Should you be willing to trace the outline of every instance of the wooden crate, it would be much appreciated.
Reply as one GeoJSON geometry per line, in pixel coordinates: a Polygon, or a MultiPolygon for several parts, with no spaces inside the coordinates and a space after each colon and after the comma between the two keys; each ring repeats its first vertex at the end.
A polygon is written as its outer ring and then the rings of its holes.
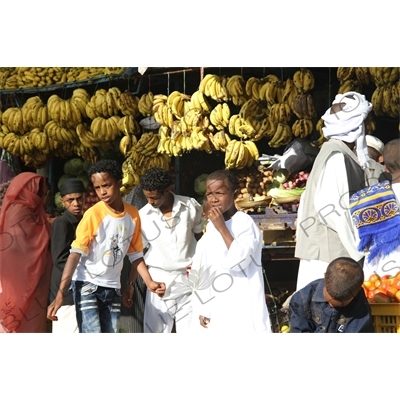
{"type": "Polygon", "coordinates": [[[374,327],[376,333],[397,333],[397,331],[400,327],[400,303],[391,303],[387,304],[381,303],[370,303],[373,320],[374,327]]]}

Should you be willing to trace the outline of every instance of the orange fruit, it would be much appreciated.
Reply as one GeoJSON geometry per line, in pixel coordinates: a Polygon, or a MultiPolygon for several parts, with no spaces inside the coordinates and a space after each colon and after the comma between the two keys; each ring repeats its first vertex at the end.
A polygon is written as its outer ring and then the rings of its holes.
{"type": "Polygon", "coordinates": [[[392,299],[395,299],[396,297],[396,293],[400,290],[393,286],[388,286],[386,289],[386,295],[392,299]]]}
{"type": "Polygon", "coordinates": [[[376,274],[372,274],[369,278],[368,280],[371,282],[374,282],[378,280],[380,281],[381,279],[379,275],[375,273],[376,274]]]}

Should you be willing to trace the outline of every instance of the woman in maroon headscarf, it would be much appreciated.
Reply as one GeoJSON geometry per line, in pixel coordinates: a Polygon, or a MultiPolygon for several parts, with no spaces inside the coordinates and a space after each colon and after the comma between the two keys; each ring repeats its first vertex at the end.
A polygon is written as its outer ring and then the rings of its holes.
{"type": "Polygon", "coordinates": [[[0,213],[0,331],[11,332],[46,332],[46,315],[52,263],[49,245],[50,237],[50,227],[45,210],[45,204],[48,188],[45,177],[31,172],[23,172],[14,177],[6,192],[0,213]]]}

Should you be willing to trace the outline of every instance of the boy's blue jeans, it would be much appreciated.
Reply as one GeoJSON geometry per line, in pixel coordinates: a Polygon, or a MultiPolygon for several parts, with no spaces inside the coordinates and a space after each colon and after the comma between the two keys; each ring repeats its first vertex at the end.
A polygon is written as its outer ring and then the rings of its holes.
{"type": "Polygon", "coordinates": [[[121,293],[120,289],[110,288],[99,286],[90,282],[76,281],[72,281],[72,287],[78,326],[80,333],[117,333],[119,329],[119,325],[121,306],[121,293]]]}

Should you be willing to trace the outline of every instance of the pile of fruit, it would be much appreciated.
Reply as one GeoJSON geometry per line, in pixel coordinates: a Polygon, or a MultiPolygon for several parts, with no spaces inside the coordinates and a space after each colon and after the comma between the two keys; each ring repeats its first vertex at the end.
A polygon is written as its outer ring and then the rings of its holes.
{"type": "Polygon", "coordinates": [[[249,200],[251,197],[254,198],[262,196],[267,196],[267,192],[269,186],[273,180],[273,171],[269,168],[265,166],[260,165],[259,167],[255,167],[247,168],[243,170],[237,171],[236,175],[238,180],[240,189],[238,194],[237,201],[245,200],[249,200]]]}
{"type": "MultiPolygon", "coordinates": [[[[396,118],[400,115],[400,67],[339,67],[337,70],[337,77],[340,83],[338,93],[344,93],[350,91],[363,92],[364,87],[374,83],[376,88],[373,93],[371,99],[374,114],[377,116],[385,115],[396,118]]],[[[374,122],[372,126],[374,131],[374,122]]]]}
{"type": "Polygon", "coordinates": [[[299,199],[306,187],[306,183],[308,178],[308,173],[304,171],[299,171],[299,172],[290,174],[287,169],[281,168],[273,172],[273,179],[271,184],[269,185],[267,194],[273,198],[273,202],[285,203],[286,198],[288,203],[299,199]]]}
{"type": "MultiPolygon", "coordinates": [[[[171,159],[192,151],[224,152],[225,167],[234,170],[245,170],[255,165],[259,155],[257,140],[266,139],[270,148],[277,148],[288,145],[295,137],[303,138],[313,135],[312,145],[320,147],[325,140],[322,129],[324,123],[320,118],[314,126],[317,117],[311,92],[315,84],[314,76],[308,68],[300,68],[292,76],[283,81],[271,73],[261,78],[251,77],[246,80],[240,75],[222,76],[207,74],[199,83],[198,89],[191,94],[174,91],[168,94],[145,93],[140,96],[112,87],[88,91],[82,87],[76,88],[69,99],[53,94],[45,100],[46,93],[29,97],[24,95],[24,104],[1,110],[0,148],[20,158],[28,166],[42,168],[53,157],[68,159],[72,157],[79,157],[92,163],[101,157],[101,150],[119,150],[125,158],[123,167],[124,177],[122,190],[125,195],[138,183],[140,175],[151,166],[158,166],[168,169],[171,159]],[[146,128],[145,120],[153,121],[146,128]]],[[[0,88],[31,87],[72,82],[95,76],[122,73],[120,68],[26,68],[0,68],[0,88]]],[[[394,83],[396,69],[359,69],[347,70],[343,68],[338,70],[338,78],[344,82],[354,74],[361,80],[375,82],[378,90],[372,100],[374,108],[390,115],[399,114],[399,83],[394,83]]],[[[273,191],[269,195],[273,197],[296,195],[282,190],[299,190],[298,181],[271,182],[273,191]]],[[[260,195],[265,195],[265,183],[263,179],[253,188],[260,195]]],[[[367,131],[372,129],[374,124],[372,120],[366,124],[367,131]]]]}
{"type": "Polygon", "coordinates": [[[0,67],[0,89],[5,89],[5,90],[26,88],[41,87],[79,81],[106,76],[113,74],[120,74],[124,71],[124,67],[7,67],[0,67]]]}
{"type": "Polygon", "coordinates": [[[367,280],[363,282],[363,288],[367,298],[369,302],[376,303],[383,303],[400,302],[400,272],[393,276],[389,275],[381,276],[375,273],[370,276],[367,280]]]}

